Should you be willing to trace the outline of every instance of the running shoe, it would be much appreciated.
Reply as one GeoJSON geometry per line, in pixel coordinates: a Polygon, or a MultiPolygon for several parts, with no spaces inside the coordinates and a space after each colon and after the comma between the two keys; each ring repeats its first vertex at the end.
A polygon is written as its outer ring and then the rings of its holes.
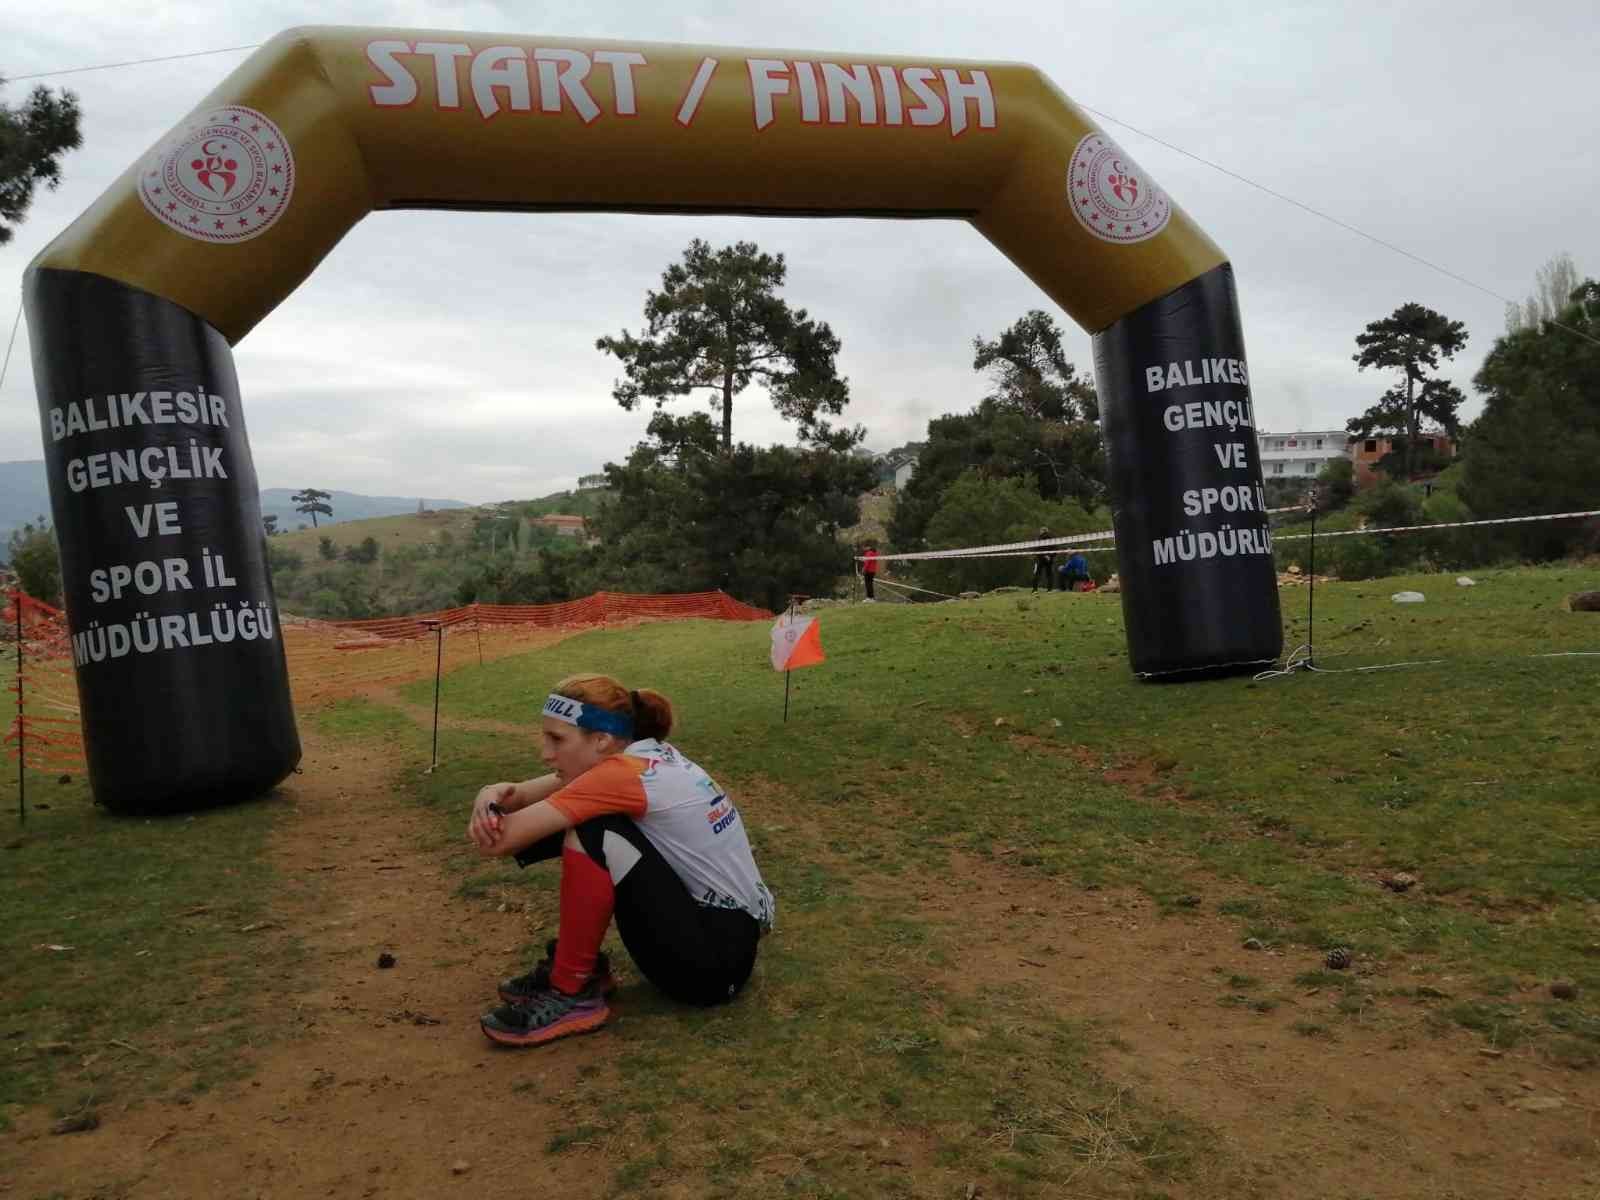
{"type": "Polygon", "coordinates": [[[551,987],[521,1003],[505,1005],[481,1016],[480,1026],[487,1037],[498,1043],[511,1046],[531,1046],[597,1030],[607,1022],[611,1011],[595,980],[591,978],[582,991],[572,996],[551,987]]]}

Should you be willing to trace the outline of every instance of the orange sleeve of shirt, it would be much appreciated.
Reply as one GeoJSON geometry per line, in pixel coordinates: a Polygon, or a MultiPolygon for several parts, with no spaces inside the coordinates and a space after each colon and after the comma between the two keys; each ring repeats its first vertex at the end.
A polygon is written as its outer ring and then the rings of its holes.
{"type": "Polygon", "coordinates": [[[642,759],[618,754],[601,762],[549,797],[548,802],[576,825],[599,816],[617,813],[636,819],[643,816],[647,807],[647,799],[641,777],[651,764],[642,759]]]}

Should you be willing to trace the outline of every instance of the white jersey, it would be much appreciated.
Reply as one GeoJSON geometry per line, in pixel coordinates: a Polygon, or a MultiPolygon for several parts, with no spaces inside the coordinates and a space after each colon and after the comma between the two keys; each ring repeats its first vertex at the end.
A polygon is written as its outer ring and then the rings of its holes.
{"type": "Polygon", "coordinates": [[[775,902],[756,865],[741,816],[731,800],[702,769],[667,742],[644,738],[600,763],[550,797],[549,802],[576,824],[607,813],[620,813],[634,820],[700,904],[743,910],[770,930],[775,916],[775,902]]]}

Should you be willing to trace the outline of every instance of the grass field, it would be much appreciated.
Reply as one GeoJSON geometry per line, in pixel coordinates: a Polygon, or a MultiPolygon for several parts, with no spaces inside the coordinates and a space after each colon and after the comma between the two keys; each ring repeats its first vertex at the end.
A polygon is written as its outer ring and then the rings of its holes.
{"type": "MultiPolygon", "coordinates": [[[[1303,959],[1299,986],[1340,995],[1333,1019],[1300,1022],[1305,1037],[1339,1037],[1341,1021],[1460,1033],[1585,1074],[1600,1064],[1600,806],[1595,787],[1600,656],[1600,615],[1564,612],[1561,597],[1596,583],[1592,567],[1479,572],[1471,589],[1438,574],[1318,587],[1316,661],[1327,673],[1151,686],[1129,677],[1115,597],[1007,594],[954,604],[839,608],[822,616],[827,664],[796,674],[785,723],[782,678],[767,667],[765,624],[679,623],[594,633],[446,678],[440,770],[397,773],[396,787],[435,821],[427,849],[448,858],[459,904],[554,906],[554,874],[481,863],[459,847],[462,803],[480,782],[538,773],[532,741],[491,730],[495,722],[527,726],[551,682],[574,670],[602,670],[667,693],[680,711],[673,738],[736,795],[779,903],[779,931],[763,948],[761,987],[723,1013],[686,1013],[646,997],[615,1030],[616,1072],[596,1081],[587,1107],[541,1146],[552,1157],[598,1141],[631,1148],[612,1168],[611,1190],[640,1195],[680,1171],[706,1195],[765,1195],[760,1163],[795,1153],[789,1194],[862,1195],[845,1164],[794,1149],[849,1129],[920,1130],[917,1168],[942,1178],[1002,1178],[1017,1195],[1053,1195],[1063,1179],[1085,1180],[1086,1194],[1164,1195],[1194,1178],[1229,1178],[1205,1129],[1110,1086],[1096,1062],[1106,1042],[1090,1024],[1024,996],[962,985],[971,932],[929,907],[947,883],[996,870],[1092,893],[1143,892],[1173,921],[1221,920],[1232,937],[1303,959]],[[1324,951],[1349,948],[1357,970],[1322,970],[1324,951]],[[1397,871],[1420,881],[1403,895],[1380,882],[1397,871]],[[1394,605],[1391,592],[1420,589],[1426,604],[1394,605]],[[1575,1000],[1550,995],[1555,980],[1570,982],[1575,1000]]],[[[296,969],[291,929],[263,964],[246,932],[284,884],[260,850],[282,811],[271,803],[151,823],[104,818],[89,809],[82,783],[31,779],[30,793],[50,804],[0,851],[1,953],[11,970],[0,996],[1,1114],[202,1090],[227,1077],[223,1045],[250,1007],[238,998],[269,970],[292,995],[296,969]],[[113,1038],[149,1054],[84,1057],[113,1038]]],[[[396,707],[373,699],[307,714],[320,735],[359,744],[411,734],[424,765],[428,738],[396,707]]],[[[1241,976],[1218,980],[1217,1002],[1271,1011],[1282,1000],[1241,976]]],[[[1283,592],[1286,646],[1306,641],[1304,590],[1283,592]]],[[[408,689],[404,703],[432,706],[432,682],[408,689]]],[[[1073,934],[1064,928],[1037,952],[1047,962],[1073,934]]],[[[0,787],[0,804],[15,810],[15,780],[0,787]]],[[[264,1042],[283,1034],[268,1021],[253,1028],[264,1042]]]]}
{"type": "MultiPolygon", "coordinates": [[[[872,796],[903,811],[902,852],[935,867],[950,847],[984,854],[1000,843],[1026,846],[1029,866],[1091,885],[1137,884],[1161,899],[1192,893],[1195,875],[1241,891],[1230,904],[1246,935],[1393,958],[1425,953],[1447,970],[1465,966],[1488,984],[1509,975],[1570,975],[1600,988],[1600,799],[1594,791],[1600,659],[1534,655],[1600,648],[1600,620],[1560,609],[1560,599],[1595,574],[1561,569],[1487,572],[1472,589],[1436,575],[1319,587],[1317,664],[1331,673],[1176,685],[1141,684],[1127,674],[1118,604],[1109,597],[999,597],[971,604],[897,607],[892,629],[861,608],[826,618],[827,666],[795,675],[792,720],[781,723],[781,677],[750,668],[766,636],[760,627],[659,628],[573,640],[532,659],[495,663],[444,708],[457,716],[522,721],[538,681],[581,668],[609,670],[678,697],[685,715],[680,739],[733,778],[768,778],[842,808],[872,796]],[[1071,779],[1069,746],[1149,777],[1139,797],[1118,785],[1071,779]],[[1426,900],[1399,909],[1376,875],[1404,870],[1426,880],[1426,900]],[[1405,588],[1429,594],[1424,605],[1394,605],[1388,596],[1405,588]],[[1355,669],[1436,658],[1443,661],[1379,672],[1355,669]]],[[[430,795],[441,800],[483,773],[512,772],[518,760],[473,757],[433,781],[430,795]]],[[[1305,640],[1304,591],[1285,591],[1286,646],[1305,640]]]]}

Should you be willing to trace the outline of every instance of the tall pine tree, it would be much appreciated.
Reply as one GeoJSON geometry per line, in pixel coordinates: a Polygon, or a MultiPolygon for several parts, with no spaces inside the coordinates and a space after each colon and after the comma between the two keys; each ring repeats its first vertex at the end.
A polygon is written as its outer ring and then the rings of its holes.
{"type": "Polygon", "coordinates": [[[81,146],[80,113],[75,94],[64,90],[58,98],[47,88],[37,85],[22,104],[13,108],[0,101],[0,246],[8,243],[30,207],[36,187],[41,184],[52,190],[59,185],[61,175],[60,160],[65,153],[81,146]]]}
{"type": "Polygon", "coordinates": [[[734,398],[754,382],[764,386],[779,414],[798,423],[803,440],[845,449],[861,440],[862,430],[833,430],[825,416],[840,414],[849,400],[848,382],[837,374],[835,361],[841,344],[827,324],[810,319],[805,309],[793,309],[776,294],[785,282],[787,269],[783,255],[763,254],[754,243],[742,242],[714,251],[704,240],[694,239],[678,262],[663,273],[661,291],[648,291],[645,306],[646,327],[638,338],[629,332],[597,339],[596,348],[619,358],[626,373],[612,393],[621,407],[630,411],[642,400],[653,400],[658,408],[670,400],[700,390],[710,391],[712,409],[721,415],[720,447],[725,454],[733,449],[732,414],[734,398]]]}
{"type": "Polygon", "coordinates": [[[1402,371],[1402,378],[1360,417],[1351,419],[1346,427],[1353,436],[1365,438],[1378,431],[1405,438],[1403,461],[1406,479],[1414,470],[1416,445],[1424,418],[1435,422],[1454,438],[1459,435],[1458,409],[1465,397],[1451,382],[1427,373],[1438,369],[1440,358],[1451,359],[1467,342],[1465,326],[1413,301],[1400,306],[1389,317],[1369,323],[1356,340],[1359,350],[1352,358],[1362,370],[1371,367],[1402,371]]]}

